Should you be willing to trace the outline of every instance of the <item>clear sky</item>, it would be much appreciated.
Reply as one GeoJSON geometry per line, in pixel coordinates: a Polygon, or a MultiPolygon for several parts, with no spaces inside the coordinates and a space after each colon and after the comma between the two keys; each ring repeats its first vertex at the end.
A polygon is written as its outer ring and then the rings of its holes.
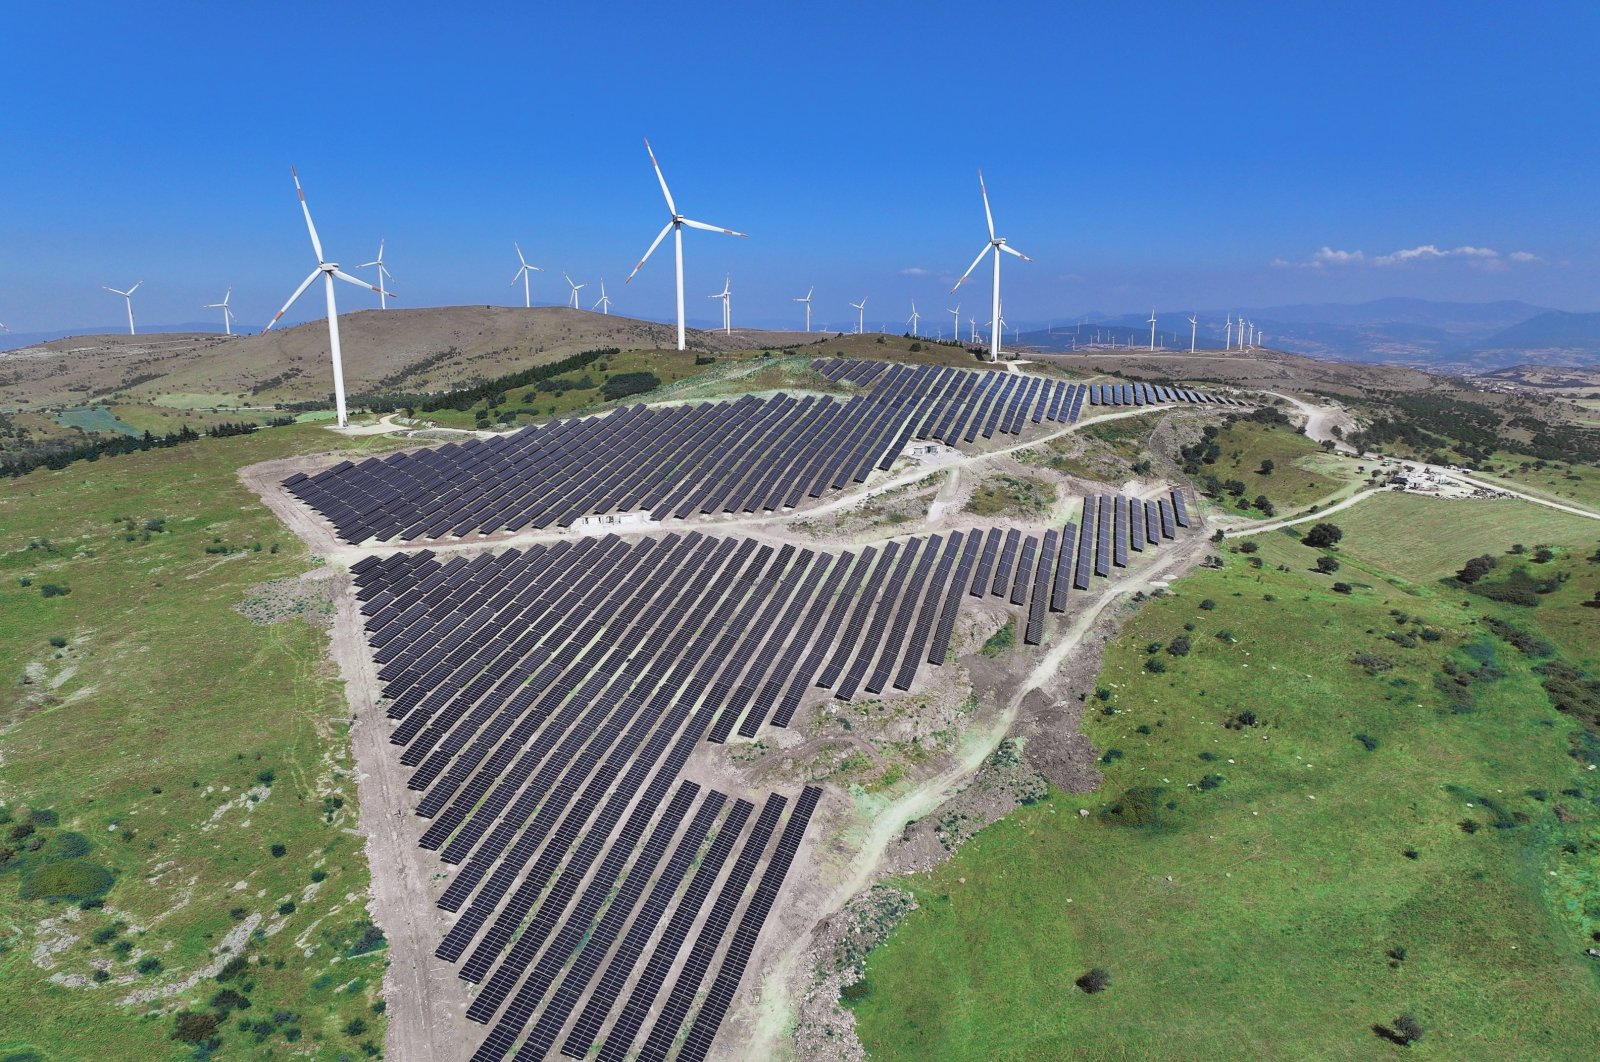
{"type": "MultiPolygon", "coordinates": [[[[371,259],[382,236],[401,306],[520,301],[513,238],[536,265],[535,302],[565,301],[564,269],[594,298],[603,275],[616,312],[665,319],[672,313],[670,244],[625,288],[623,280],[667,217],[640,138],[650,136],[684,214],[751,233],[748,241],[693,231],[685,235],[690,320],[713,320],[724,271],[732,273],[735,322],[769,326],[799,320],[792,298],[815,284],[816,321],[842,327],[863,295],[869,321],[903,322],[915,297],[927,321],[947,320],[948,288],[986,241],[976,171],[984,168],[1000,232],[1037,261],[1005,264],[1008,320],[1065,320],[1076,314],[1416,296],[1470,300],[1516,298],[1567,309],[1599,308],[1600,72],[1600,3],[814,4],[135,4],[123,3],[7,4],[0,11],[5,100],[0,123],[0,318],[16,332],[117,324],[123,307],[100,287],[144,280],[136,310],[150,324],[199,320],[230,285],[243,328],[259,329],[314,264],[288,172],[296,164],[329,255],[349,266],[371,259]]],[[[956,296],[971,309],[987,304],[987,279],[956,296]]],[[[341,309],[377,300],[342,285],[341,309]]],[[[291,318],[320,312],[308,297],[291,318]]]]}

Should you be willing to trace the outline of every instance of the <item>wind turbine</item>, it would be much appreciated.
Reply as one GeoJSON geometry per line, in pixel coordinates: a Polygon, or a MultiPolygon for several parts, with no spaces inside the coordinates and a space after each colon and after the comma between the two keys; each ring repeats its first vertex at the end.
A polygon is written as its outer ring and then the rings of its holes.
{"type": "Polygon", "coordinates": [[[201,308],[222,308],[224,311],[225,333],[231,336],[231,320],[235,317],[229,306],[229,301],[231,297],[231,286],[227,291],[223,300],[215,304],[206,304],[201,308]]]}
{"type": "Polygon", "coordinates": [[[363,264],[357,268],[377,267],[378,275],[378,284],[377,289],[380,294],[380,309],[386,309],[386,303],[387,293],[383,290],[385,279],[394,279],[386,268],[383,261],[383,253],[386,240],[380,238],[380,247],[375,260],[363,264]]]}
{"type": "Polygon", "coordinates": [[[1232,350],[1232,330],[1233,322],[1231,316],[1226,318],[1225,341],[1225,351],[1232,350]]]}
{"type": "Polygon", "coordinates": [[[581,309],[578,291],[587,284],[575,284],[567,274],[563,273],[563,276],[571,289],[569,307],[576,309],[581,309]]]}
{"type": "Polygon", "coordinates": [[[975,346],[979,341],[975,317],[969,315],[970,335],[970,342],[975,346]]]}
{"type": "Polygon", "coordinates": [[[340,429],[346,427],[348,422],[334,286],[333,282],[335,278],[382,294],[383,288],[366,283],[340,270],[337,263],[325,260],[321,243],[314,225],[295,168],[290,167],[318,265],[293,293],[262,332],[270,331],[286,312],[320,275],[324,278],[331,357],[334,378],[337,424],[340,429]]]}
{"type": "Polygon", "coordinates": [[[958,306],[947,311],[952,313],[953,317],[953,340],[959,343],[959,314],[960,306],[958,302],[958,306]]]}
{"type": "Polygon", "coordinates": [[[132,295],[143,282],[142,279],[125,292],[102,285],[103,289],[121,296],[126,299],[129,330],[130,335],[135,335],[134,317],[131,299],[132,295]]]}
{"type": "Polygon", "coordinates": [[[868,297],[864,297],[860,303],[849,303],[850,306],[858,310],[858,327],[856,331],[858,335],[863,334],[864,326],[864,307],[868,297]]]}
{"type": "Polygon", "coordinates": [[[725,274],[725,285],[723,291],[706,296],[710,299],[722,299],[723,327],[725,334],[731,334],[730,300],[731,294],[731,277],[725,274]]]}
{"type": "Polygon", "coordinates": [[[531,271],[543,271],[541,267],[534,266],[526,262],[518,243],[514,240],[514,246],[521,266],[508,286],[514,286],[519,278],[523,280],[525,292],[525,308],[531,308],[531,300],[529,282],[531,271]]]}
{"type": "Polygon", "coordinates": [[[811,330],[811,303],[814,286],[812,286],[804,298],[795,298],[791,300],[805,304],[805,317],[806,323],[805,330],[808,334],[811,330]]]}
{"type": "Polygon", "coordinates": [[[1150,352],[1154,352],[1155,348],[1156,320],[1154,309],[1152,309],[1152,313],[1148,321],[1151,327],[1151,335],[1149,347],[1150,352]]]}
{"type": "Polygon", "coordinates": [[[609,305],[610,301],[606,294],[603,277],[600,282],[601,293],[600,297],[591,309],[596,308],[600,308],[604,316],[609,314],[609,305]]]}
{"type": "Polygon", "coordinates": [[[907,319],[911,327],[912,334],[914,338],[918,336],[918,325],[920,320],[920,316],[917,311],[914,298],[911,303],[912,309],[911,316],[907,319]]]}
{"type": "Polygon", "coordinates": [[[682,242],[682,226],[747,238],[747,234],[689,219],[679,213],[649,142],[646,137],[645,144],[671,216],[667,224],[658,235],[630,274],[625,283],[629,283],[666,236],[669,230],[673,233],[675,242],[677,326],[678,350],[686,349],[684,306],[684,284],[682,242]]]}
{"type": "Polygon", "coordinates": [[[1195,353],[1196,345],[1197,315],[1193,314],[1188,318],[1191,324],[1191,354],[1195,353]]]}
{"type": "Polygon", "coordinates": [[[993,266],[992,321],[990,362],[998,360],[1002,344],[1002,336],[999,330],[1000,312],[1000,257],[1002,250],[1025,261],[1033,261],[1025,255],[1006,244],[1006,240],[995,236],[993,220],[981,171],[979,176],[989,234],[989,241],[953,288],[952,293],[967,279],[985,255],[992,251],[994,259],[993,266]]]}

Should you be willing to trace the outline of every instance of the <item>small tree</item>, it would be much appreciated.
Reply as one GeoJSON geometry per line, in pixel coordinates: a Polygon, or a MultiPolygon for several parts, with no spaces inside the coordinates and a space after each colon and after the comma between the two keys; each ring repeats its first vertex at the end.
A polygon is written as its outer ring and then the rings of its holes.
{"type": "Polygon", "coordinates": [[[1322,574],[1332,574],[1340,570],[1340,565],[1338,561],[1330,556],[1324,555],[1319,557],[1316,566],[1316,570],[1322,574]]]}
{"type": "Polygon", "coordinates": [[[1269,458],[1262,460],[1258,472],[1262,475],[1271,475],[1275,467],[1274,461],[1269,458]]]}
{"type": "Polygon", "coordinates": [[[1088,994],[1094,994],[1104,990],[1110,983],[1110,977],[1107,971],[1101,968],[1093,968],[1075,980],[1075,984],[1083,991],[1088,994]]]}
{"type": "Polygon", "coordinates": [[[1491,555],[1485,554],[1469,560],[1457,574],[1457,579],[1463,583],[1472,584],[1478,581],[1491,570],[1497,566],[1497,559],[1491,555]]]}
{"type": "Polygon", "coordinates": [[[1316,548],[1326,548],[1337,544],[1342,538],[1342,530],[1336,525],[1324,522],[1315,524],[1302,539],[1303,544],[1316,548]]]}

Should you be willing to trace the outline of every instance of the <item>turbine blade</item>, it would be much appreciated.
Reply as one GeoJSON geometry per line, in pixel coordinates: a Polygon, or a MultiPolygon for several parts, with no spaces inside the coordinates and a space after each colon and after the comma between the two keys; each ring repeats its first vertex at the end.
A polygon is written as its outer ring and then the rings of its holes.
{"type": "Polygon", "coordinates": [[[1026,261],[1033,261],[1031,258],[1007,244],[999,244],[999,249],[1026,261]]]}
{"type": "Polygon", "coordinates": [[[312,219],[302,188],[298,179],[297,172],[292,165],[291,170],[297,192],[303,211],[311,241],[319,263],[324,261],[323,249],[312,219]]]}
{"type": "Polygon", "coordinates": [[[670,212],[676,217],[678,213],[666,181],[647,138],[645,138],[644,142],[670,212]]]}
{"type": "Polygon", "coordinates": [[[312,272],[293,293],[283,306],[264,328],[263,332],[270,331],[286,312],[317,278],[322,270],[318,269],[312,272]]]}
{"type": "Polygon", "coordinates": [[[684,218],[681,223],[690,227],[706,231],[717,232],[733,236],[749,238],[747,234],[722,227],[684,218]]]}
{"type": "Polygon", "coordinates": [[[395,298],[394,293],[386,291],[380,287],[354,277],[338,269],[333,269],[332,274],[337,278],[391,298],[395,298]]]}
{"type": "Polygon", "coordinates": [[[507,286],[514,286],[517,281],[522,278],[523,274],[527,267],[524,267],[518,270],[511,281],[507,286]]]}
{"type": "Polygon", "coordinates": [[[141,279],[125,293],[129,297],[142,285],[143,281],[141,279]]]}
{"type": "Polygon", "coordinates": [[[629,283],[661,243],[669,231],[673,228],[674,222],[669,221],[652,243],[629,275],[625,283],[629,283]]]}
{"type": "Polygon", "coordinates": [[[968,269],[951,289],[952,293],[959,288],[962,283],[968,278],[989,250],[992,245],[985,245],[968,269]]]}
{"type": "Polygon", "coordinates": [[[989,234],[991,240],[995,239],[995,231],[989,203],[987,196],[985,183],[980,168],[979,172],[980,186],[980,190],[982,194],[989,234]]]}

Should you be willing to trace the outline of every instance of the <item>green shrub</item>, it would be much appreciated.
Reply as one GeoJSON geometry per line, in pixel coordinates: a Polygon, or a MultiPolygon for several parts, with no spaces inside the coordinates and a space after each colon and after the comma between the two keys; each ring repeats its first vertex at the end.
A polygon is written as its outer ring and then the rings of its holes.
{"type": "Polygon", "coordinates": [[[64,860],[43,863],[31,869],[23,879],[21,887],[21,898],[25,900],[80,900],[97,898],[109,892],[115,881],[109,870],[90,862],[74,859],[64,860]]]}
{"type": "Polygon", "coordinates": [[[222,1015],[184,1011],[175,1016],[173,1038],[182,1042],[199,1044],[209,1041],[215,1034],[223,1019],[222,1015]]]}
{"type": "Polygon", "coordinates": [[[59,636],[51,636],[48,643],[53,647],[59,649],[64,648],[68,645],[68,641],[65,637],[59,636]]]}
{"type": "Polygon", "coordinates": [[[1075,980],[1076,986],[1087,994],[1094,994],[1104,990],[1110,985],[1110,975],[1102,968],[1093,968],[1075,980]]]}
{"type": "Polygon", "coordinates": [[[621,373],[608,379],[600,389],[604,400],[613,401],[653,390],[661,385],[661,380],[652,372],[641,372],[621,373]]]}

